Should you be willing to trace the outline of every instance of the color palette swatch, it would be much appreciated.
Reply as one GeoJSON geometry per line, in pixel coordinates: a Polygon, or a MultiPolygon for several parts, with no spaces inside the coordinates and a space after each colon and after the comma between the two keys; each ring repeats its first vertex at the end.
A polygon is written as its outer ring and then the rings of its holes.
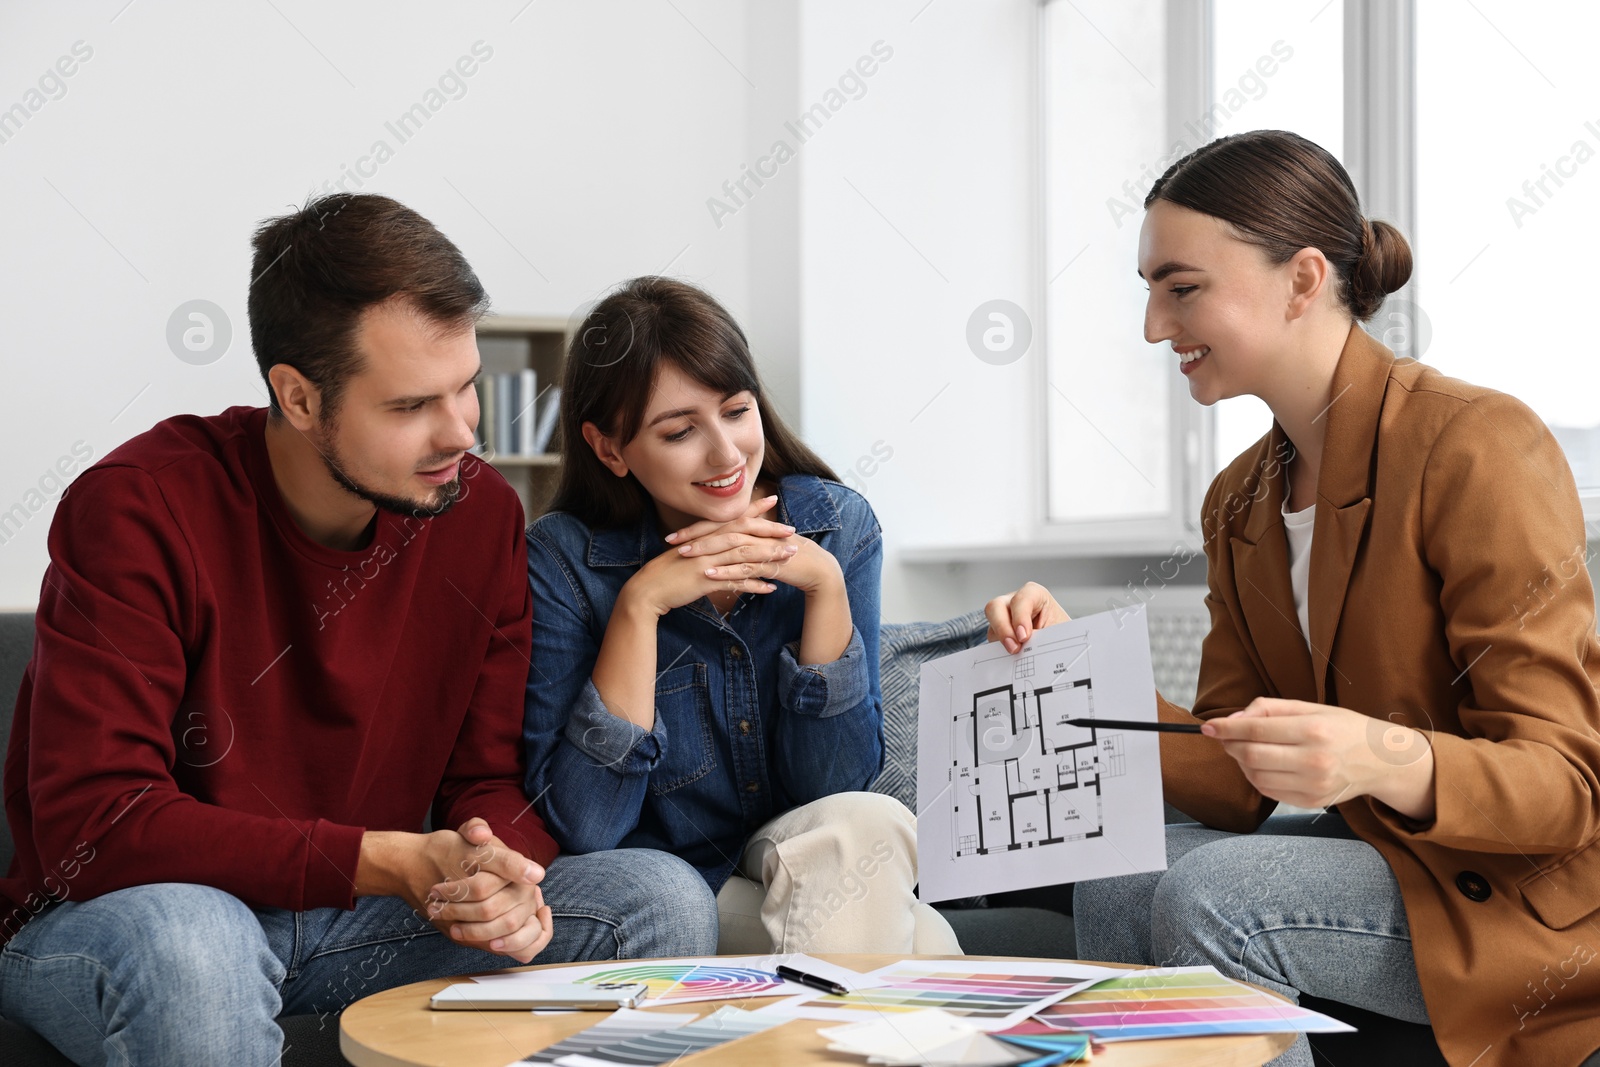
{"type": "Polygon", "coordinates": [[[531,1054],[510,1067],[517,1067],[521,1064],[554,1064],[564,1056],[587,1053],[606,1046],[684,1026],[695,1019],[693,1012],[675,1013],[646,1012],[630,1009],[620,1009],[598,1024],[578,1032],[547,1048],[531,1054]]]}
{"type": "Polygon", "coordinates": [[[575,980],[582,984],[634,982],[647,985],[646,1003],[674,1003],[785,995],[794,991],[775,973],[746,967],[722,966],[710,963],[646,963],[633,966],[619,966],[598,971],[575,980]]]}
{"type": "Polygon", "coordinates": [[[907,1014],[901,1013],[820,1029],[817,1035],[827,1040],[829,1051],[860,1057],[884,1067],[1039,1067],[1088,1059],[1091,1041],[1086,1035],[1057,1033],[1040,1036],[1009,1036],[997,1038],[977,1029],[970,1020],[960,1019],[939,1009],[926,1009],[907,1014]]]}
{"type": "Polygon", "coordinates": [[[1034,1018],[1004,1031],[1005,1036],[1026,1036],[1060,1032],[1083,1033],[1105,1042],[1166,1037],[1292,1032],[1340,1032],[1354,1029],[1326,1015],[1304,1009],[1242,983],[1227,978],[1209,967],[1138,971],[1094,984],[1091,988],[1065,997],[1036,1013],[1034,1018]]]}
{"type": "Polygon", "coordinates": [[[1057,1064],[1080,1062],[1090,1060],[1092,1053],[1091,1039],[1087,1034],[1057,1034],[1031,1036],[1013,1035],[996,1035],[1005,1043],[1027,1050],[1035,1055],[1020,1067],[1052,1067],[1057,1064]]]}
{"type": "Polygon", "coordinates": [[[963,967],[948,962],[922,963],[908,961],[870,972],[880,984],[843,995],[826,994],[786,1001],[766,1007],[761,1011],[800,1017],[845,1021],[938,1008],[984,1031],[1002,1030],[1051,1005],[1063,997],[1092,985],[1101,975],[1076,975],[1069,966],[1046,966],[1005,963],[963,967]]]}
{"type": "Polygon", "coordinates": [[[694,1022],[674,1028],[630,1037],[625,1040],[563,1055],[552,1061],[557,1067],[651,1067],[671,1062],[762,1031],[781,1024],[781,1019],[731,1007],[723,1007],[694,1022]]]}

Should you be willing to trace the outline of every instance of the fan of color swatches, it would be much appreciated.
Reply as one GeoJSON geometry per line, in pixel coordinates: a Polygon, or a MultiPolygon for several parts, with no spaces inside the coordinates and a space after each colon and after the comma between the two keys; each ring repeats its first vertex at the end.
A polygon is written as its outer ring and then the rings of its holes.
{"type": "Polygon", "coordinates": [[[980,1029],[969,1019],[960,1019],[936,1008],[906,1014],[901,1013],[820,1029],[817,1035],[827,1040],[829,1051],[858,1056],[884,1067],[1042,1067],[1089,1059],[1090,1040],[1086,1035],[1058,1033],[1040,1036],[994,1038],[980,1029]]]}
{"type": "Polygon", "coordinates": [[[725,1006],[702,1018],[684,1025],[652,1033],[636,1034],[622,1041],[588,1048],[580,1052],[566,1054],[554,1061],[556,1067],[657,1067],[760,1032],[781,1024],[780,1019],[725,1006]]]}
{"type": "Polygon", "coordinates": [[[757,969],[700,964],[644,964],[607,969],[580,979],[581,984],[636,982],[647,985],[646,1001],[654,1003],[746,998],[783,995],[787,992],[784,981],[775,974],[757,969]]]}
{"type": "Polygon", "coordinates": [[[1027,1036],[1062,1031],[1087,1034],[1104,1041],[1228,1034],[1349,1031],[1353,1028],[1328,1016],[1302,1008],[1244,984],[1228,979],[1210,968],[1184,968],[1173,971],[1135,972],[1127,977],[1108,980],[1066,998],[1036,1013],[1034,1018],[1004,1031],[1005,1035],[1027,1036]]]}
{"type": "Polygon", "coordinates": [[[600,1048],[687,1025],[695,1020],[694,1012],[674,1013],[646,1012],[622,1008],[597,1024],[570,1036],[547,1048],[533,1053],[511,1065],[516,1067],[520,1064],[554,1064],[564,1056],[588,1053],[600,1048]]]}
{"type": "Polygon", "coordinates": [[[829,995],[810,1002],[819,1007],[875,1013],[917,1011],[936,1007],[953,1015],[980,1020],[1001,1020],[1020,1011],[1041,1009],[1083,982],[1068,976],[1017,975],[1000,972],[932,971],[901,973],[873,972],[886,983],[878,987],[862,989],[842,996],[829,995]]]}

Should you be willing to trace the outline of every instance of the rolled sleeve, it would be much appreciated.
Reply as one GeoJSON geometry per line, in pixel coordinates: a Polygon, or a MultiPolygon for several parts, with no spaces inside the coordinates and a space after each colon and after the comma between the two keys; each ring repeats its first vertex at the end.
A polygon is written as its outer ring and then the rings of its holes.
{"type": "Polygon", "coordinates": [[[863,639],[859,629],[853,626],[850,641],[842,656],[830,663],[814,665],[800,665],[797,658],[798,641],[785,645],[780,652],[779,700],[783,707],[798,714],[818,718],[829,718],[862,705],[872,691],[872,679],[863,639]]]}
{"type": "Polygon", "coordinates": [[[605,706],[592,681],[586,681],[575,702],[565,727],[567,741],[599,766],[625,777],[645,776],[651,772],[665,752],[667,742],[664,722],[658,717],[652,729],[647,731],[638,725],[612,713],[605,706]]]}

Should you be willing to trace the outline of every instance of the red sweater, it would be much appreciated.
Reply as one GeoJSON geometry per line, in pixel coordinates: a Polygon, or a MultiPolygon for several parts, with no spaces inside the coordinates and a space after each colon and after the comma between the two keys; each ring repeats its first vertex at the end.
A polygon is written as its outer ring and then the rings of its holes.
{"type": "Polygon", "coordinates": [[[17,852],[0,890],[1,941],[52,899],[85,899],[134,885],[173,882],[213,885],[256,907],[351,909],[360,842],[364,829],[419,831],[429,811],[442,829],[481,815],[507,845],[547,865],[558,849],[523,794],[522,711],[532,640],[521,503],[496,470],[470,456],[462,463],[463,497],[449,513],[428,519],[379,513],[373,540],[363,551],[333,551],[310,540],[289,516],[277,489],[264,443],[265,410],[240,407],[213,417],[174,417],[123,445],[77,479],[63,497],[51,527],[33,657],[21,684],[4,772],[6,811],[17,852]]]}

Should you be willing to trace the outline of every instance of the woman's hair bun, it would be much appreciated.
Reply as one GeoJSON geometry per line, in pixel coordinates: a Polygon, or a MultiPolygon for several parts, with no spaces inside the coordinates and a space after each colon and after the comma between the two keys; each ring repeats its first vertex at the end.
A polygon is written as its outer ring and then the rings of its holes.
{"type": "Polygon", "coordinates": [[[1357,321],[1366,321],[1377,312],[1386,296],[1404,286],[1412,273],[1412,254],[1405,237],[1389,223],[1364,218],[1354,183],[1340,161],[1324,148],[1291,131],[1255,130],[1216,139],[1178,160],[1155,182],[1145,200],[1147,210],[1158,198],[1228,222],[1240,238],[1263,249],[1270,262],[1281,266],[1307,247],[1321,250],[1338,276],[1338,295],[1357,321]]]}
{"type": "Polygon", "coordinates": [[[1402,288],[1412,275],[1412,256],[1409,243],[1395,227],[1383,220],[1363,220],[1362,250],[1352,267],[1349,282],[1348,304],[1357,321],[1365,321],[1377,312],[1386,296],[1402,288]]]}

